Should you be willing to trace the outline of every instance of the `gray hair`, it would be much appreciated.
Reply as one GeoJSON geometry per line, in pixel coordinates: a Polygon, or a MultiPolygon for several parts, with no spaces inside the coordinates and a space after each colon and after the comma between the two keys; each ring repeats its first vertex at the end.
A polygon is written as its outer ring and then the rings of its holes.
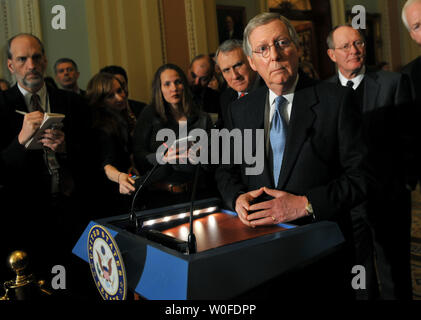
{"type": "Polygon", "coordinates": [[[407,20],[406,13],[406,9],[413,4],[419,2],[421,2],[421,0],[407,0],[402,9],[402,19],[403,23],[409,32],[410,31],[411,31],[410,27],[407,20]]]}
{"type": "Polygon", "coordinates": [[[277,19],[282,21],[288,29],[288,33],[290,37],[292,42],[294,43],[297,48],[299,48],[299,38],[297,33],[294,27],[288,19],[277,13],[264,12],[258,15],[251,19],[247,25],[244,31],[243,42],[243,50],[247,56],[252,56],[252,51],[251,46],[249,41],[249,37],[254,29],[260,26],[266,25],[272,21],[277,19]]]}
{"type": "Polygon", "coordinates": [[[231,39],[224,41],[218,48],[215,54],[215,61],[217,64],[218,55],[222,52],[224,53],[233,51],[238,48],[244,49],[243,48],[243,42],[242,40],[234,39],[231,39]]]}
{"type": "MultiPolygon", "coordinates": [[[[352,25],[347,23],[348,24],[344,24],[336,26],[330,31],[328,35],[326,40],[328,48],[331,49],[335,49],[335,45],[333,39],[333,35],[336,30],[342,27],[349,27],[354,29],[354,28],[353,27],[352,25]]],[[[363,41],[365,41],[365,36],[361,30],[362,29],[356,29],[354,30],[357,30],[359,33],[363,41]]]]}

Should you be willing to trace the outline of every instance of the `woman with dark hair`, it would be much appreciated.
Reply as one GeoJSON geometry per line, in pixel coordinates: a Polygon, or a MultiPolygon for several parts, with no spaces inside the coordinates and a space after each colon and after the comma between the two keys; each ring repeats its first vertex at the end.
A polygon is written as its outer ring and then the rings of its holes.
{"type": "MultiPolygon", "coordinates": [[[[134,135],[134,156],[136,167],[144,174],[157,163],[157,150],[164,143],[156,139],[157,133],[162,129],[171,129],[177,139],[182,138],[178,135],[182,130],[189,132],[193,129],[200,128],[209,132],[212,126],[212,122],[208,114],[200,110],[200,107],[195,104],[185,74],[178,66],[171,64],[165,64],[156,71],[152,85],[152,103],[144,109],[137,123],[134,135]]],[[[188,201],[190,197],[194,167],[187,162],[186,164],[166,164],[160,165],[156,172],[151,178],[152,182],[148,188],[150,194],[141,198],[147,199],[148,203],[142,202],[148,207],[153,207],[188,201]]],[[[206,173],[202,167],[199,185],[204,185],[206,173]]],[[[198,197],[202,197],[203,193],[199,188],[198,197]]]]}
{"type": "Polygon", "coordinates": [[[93,113],[93,136],[95,140],[94,160],[96,164],[97,172],[101,180],[96,183],[100,197],[105,209],[112,211],[116,210],[124,212],[128,212],[130,200],[128,196],[135,190],[134,185],[134,181],[130,174],[137,173],[133,166],[132,145],[132,137],[135,125],[135,122],[130,115],[127,107],[128,103],[127,95],[120,81],[113,75],[106,73],[99,73],[92,78],[88,83],[86,96],[93,113]]]}

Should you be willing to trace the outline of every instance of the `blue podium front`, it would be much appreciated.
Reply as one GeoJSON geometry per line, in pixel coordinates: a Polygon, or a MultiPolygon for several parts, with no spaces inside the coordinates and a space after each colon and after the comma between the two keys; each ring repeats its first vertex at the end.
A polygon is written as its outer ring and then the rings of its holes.
{"type": "Polygon", "coordinates": [[[158,300],[225,299],[233,298],[287,272],[328,255],[343,245],[344,239],[336,223],[326,221],[300,226],[288,224],[280,224],[268,229],[261,228],[251,229],[241,225],[235,213],[220,209],[220,199],[213,198],[196,202],[194,210],[194,230],[197,240],[197,253],[188,253],[185,249],[185,241],[189,233],[188,223],[190,203],[135,213],[143,225],[141,232],[133,233],[127,215],[100,219],[90,222],[74,247],[73,252],[76,256],[89,263],[93,277],[100,293],[104,299],[125,299],[127,291],[134,292],[147,299],[158,300]],[[253,270],[254,277],[250,277],[249,270],[253,270]]]}

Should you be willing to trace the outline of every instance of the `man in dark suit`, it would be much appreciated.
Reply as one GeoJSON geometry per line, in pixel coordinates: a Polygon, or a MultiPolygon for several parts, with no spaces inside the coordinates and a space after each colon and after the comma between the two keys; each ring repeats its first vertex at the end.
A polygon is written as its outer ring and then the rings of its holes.
{"type": "MultiPolygon", "coordinates": [[[[360,118],[350,99],[352,92],[348,89],[338,89],[329,84],[315,84],[298,73],[299,55],[299,41],[295,29],[287,19],[274,13],[263,13],[252,19],[246,27],[244,49],[252,69],[258,72],[267,85],[232,103],[229,108],[229,129],[236,128],[241,130],[252,129],[254,143],[248,146],[255,155],[257,146],[265,145],[263,173],[256,175],[247,175],[247,163],[223,165],[218,168],[216,175],[219,190],[227,206],[236,211],[240,220],[247,226],[255,227],[287,222],[301,224],[324,220],[336,221],[347,239],[346,248],[334,258],[341,257],[350,261],[336,259],[318,268],[310,267],[309,273],[301,273],[295,285],[302,295],[319,292],[337,297],[351,288],[350,271],[352,262],[352,240],[349,210],[364,200],[368,191],[368,172],[365,166],[365,145],[361,138],[360,118]],[[301,282],[302,277],[317,269],[320,273],[320,279],[313,274],[309,283],[301,282]],[[255,141],[260,131],[264,130],[264,141],[255,141]],[[333,283],[337,284],[336,291],[327,289],[333,283]],[[314,281],[322,279],[324,284],[314,285],[314,281]]],[[[277,294],[284,288],[279,287],[277,294]]]]}
{"type": "Polygon", "coordinates": [[[243,44],[241,40],[227,40],[221,44],[215,54],[216,61],[228,86],[222,93],[220,99],[220,106],[221,110],[219,116],[218,123],[218,127],[224,127],[224,122],[227,116],[227,112],[229,104],[246,95],[264,84],[264,83],[255,71],[251,69],[246,56],[243,51],[243,44]]]}
{"type": "MultiPolygon", "coordinates": [[[[11,275],[4,270],[6,256],[16,249],[25,250],[31,258],[32,267],[40,277],[44,276],[48,285],[53,265],[63,265],[66,269],[68,279],[73,275],[73,269],[69,264],[72,259],[71,249],[87,221],[81,222],[77,205],[77,199],[74,195],[80,178],[88,176],[83,171],[83,139],[89,125],[89,115],[84,107],[82,98],[74,93],[47,87],[43,77],[47,64],[43,43],[36,37],[29,34],[18,34],[8,41],[8,69],[17,80],[17,84],[8,90],[0,93],[0,162],[2,166],[0,182],[4,187],[1,194],[2,215],[1,250],[1,280],[9,280],[11,275]],[[25,144],[39,128],[44,118],[44,112],[61,113],[65,115],[62,129],[54,128],[45,130],[40,139],[43,148],[36,150],[27,150],[25,144]]],[[[69,282],[66,288],[73,286],[69,282]]]]}
{"type": "Polygon", "coordinates": [[[201,54],[192,59],[191,63],[189,67],[189,71],[187,75],[189,82],[194,98],[195,102],[206,112],[215,114],[219,114],[220,110],[220,103],[219,105],[220,94],[219,92],[209,87],[210,82],[214,76],[215,70],[215,62],[209,55],[201,54]]]}
{"type": "MultiPolygon", "coordinates": [[[[421,47],[421,0],[408,0],[405,4],[402,10],[402,18],[403,22],[409,33],[412,39],[421,47]]],[[[421,55],[403,68],[402,72],[406,74],[410,77],[412,85],[412,91],[414,99],[419,107],[421,104],[421,55]]]]}
{"type": "MultiPolygon", "coordinates": [[[[400,74],[381,70],[373,72],[368,71],[365,65],[366,50],[364,37],[361,32],[346,24],[333,29],[327,39],[329,58],[338,65],[338,74],[328,81],[343,86],[347,86],[353,89],[363,115],[363,124],[364,136],[369,146],[369,157],[382,183],[381,191],[371,196],[368,201],[351,212],[357,246],[358,262],[366,267],[369,281],[375,278],[372,247],[374,243],[374,253],[380,290],[380,297],[384,299],[410,299],[411,295],[410,260],[409,256],[410,250],[411,202],[410,191],[407,185],[409,173],[405,171],[412,166],[408,161],[413,158],[410,154],[411,133],[407,129],[411,97],[408,79],[400,74]],[[391,237],[390,230],[394,230],[395,237],[391,237]]],[[[368,282],[367,299],[375,298],[375,288],[368,282]]]]}
{"type": "MultiPolygon", "coordinates": [[[[410,126],[414,129],[414,134],[417,138],[413,148],[419,152],[416,154],[417,166],[414,171],[413,184],[416,185],[417,181],[419,181],[421,177],[421,168],[419,165],[421,157],[421,152],[417,144],[421,139],[421,131],[419,130],[418,121],[421,117],[421,56],[419,56],[402,68],[401,72],[409,76],[411,82],[412,96],[414,102],[413,107],[413,121],[410,126]]],[[[412,39],[421,47],[421,0],[408,0],[405,4],[402,10],[402,20],[412,39]]]]}
{"type": "MultiPolygon", "coordinates": [[[[128,76],[126,71],[123,67],[119,66],[106,66],[99,71],[102,72],[113,74],[119,80],[123,87],[123,88],[126,92],[127,96],[129,95],[128,84],[128,76]]],[[[143,102],[135,100],[129,99],[128,98],[129,108],[129,113],[133,113],[136,118],[137,119],[141,113],[144,108],[147,104],[143,102]]]]}
{"type": "Polygon", "coordinates": [[[77,65],[75,61],[69,58],[60,58],[55,62],[54,66],[55,78],[57,82],[64,90],[72,91],[80,95],[85,97],[86,91],[80,89],[77,82],[80,75],[77,65]]]}

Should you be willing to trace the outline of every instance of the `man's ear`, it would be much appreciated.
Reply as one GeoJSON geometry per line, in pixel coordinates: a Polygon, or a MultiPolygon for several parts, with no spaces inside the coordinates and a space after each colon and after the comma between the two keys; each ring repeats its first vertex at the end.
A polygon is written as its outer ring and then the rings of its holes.
{"type": "Polygon", "coordinates": [[[12,74],[14,74],[14,70],[13,66],[12,61],[13,60],[9,59],[7,61],[7,66],[9,70],[11,73],[12,74]]]}
{"type": "Polygon", "coordinates": [[[414,40],[417,44],[417,41],[415,37],[414,32],[411,30],[409,33],[409,34],[413,41],[414,40]]]}
{"type": "Polygon", "coordinates": [[[248,61],[250,66],[253,70],[257,72],[257,70],[253,61],[251,57],[249,56],[247,56],[248,61]]]}
{"type": "Polygon", "coordinates": [[[328,55],[331,60],[336,63],[336,58],[335,51],[332,49],[328,49],[327,52],[328,55]]]}

